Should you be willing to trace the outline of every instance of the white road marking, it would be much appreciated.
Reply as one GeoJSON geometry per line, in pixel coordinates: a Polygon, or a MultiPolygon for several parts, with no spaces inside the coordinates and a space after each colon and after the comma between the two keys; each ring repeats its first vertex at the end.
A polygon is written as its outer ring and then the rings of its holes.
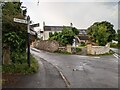
{"type": "Polygon", "coordinates": [[[92,57],[95,58],[101,58],[99,57],[92,57]]]}
{"type": "Polygon", "coordinates": [[[119,55],[115,54],[112,55],[117,58],[118,59],[119,59],[119,55]]]}
{"type": "Polygon", "coordinates": [[[101,57],[95,56],[80,56],[78,57],[87,58],[99,58],[101,57]]]}

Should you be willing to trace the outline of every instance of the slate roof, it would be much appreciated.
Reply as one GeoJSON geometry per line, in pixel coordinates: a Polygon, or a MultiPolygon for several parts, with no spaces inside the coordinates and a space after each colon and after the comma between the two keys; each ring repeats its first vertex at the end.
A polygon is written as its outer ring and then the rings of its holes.
{"type": "Polygon", "coordinates": [[[79,30],[79,34],[86,35],[87,35],[87,29],[77,29],[79,30]]]}
{"type": "MultiPolygon", "coordinates": [[[[43,27],[44,29],[44,31],[62,31],[64,26],[45,26],[43,27]]],[[[65,26],[66,27],[71,27],[69,26],[65,26]]]]}
{"type": "Polygon", "coordinates": [[[78,35],[78,38],[81,40],[88,40],[89,39],[88,35],[78,35]]]}
{"type": "MultiPolygon", "coordinates": [[[[43,29],[44,27],[44,31],[62,31],[64,26],[44,26],[43,29]]],[[[87,35],[87,29],[77,29],[79,30],[79,34],[82,35],[87,35]]],[[[65,26],[68,27],[70,28],[70,26],[65,26]]]]}

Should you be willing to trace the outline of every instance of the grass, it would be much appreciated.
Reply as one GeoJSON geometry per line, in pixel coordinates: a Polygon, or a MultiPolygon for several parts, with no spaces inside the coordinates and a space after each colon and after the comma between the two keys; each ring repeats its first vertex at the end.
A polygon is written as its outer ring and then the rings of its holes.
{"type": "Polygon", "coordinates": [[[87,46],[78,46],[78,48],[85,48],[87,46]]]}
{"type": "Polygon", "coordinates": [[[57,51],[53,53],[56,53],[69,55],[73,54],[72,53],[65,51],[57,51]]]}
{"type": "Polygon", "coordinates": [[[31,67],[28,66],[27,62],[25,63],[20,64],[16,63],[9,64],[7,65],[3,65],[2,68],[2,73],[16,73],[25,74],[29,74],[36,73],[37,72],[39,67],[38,63],[35,58],[31,55],[31,67]]]}

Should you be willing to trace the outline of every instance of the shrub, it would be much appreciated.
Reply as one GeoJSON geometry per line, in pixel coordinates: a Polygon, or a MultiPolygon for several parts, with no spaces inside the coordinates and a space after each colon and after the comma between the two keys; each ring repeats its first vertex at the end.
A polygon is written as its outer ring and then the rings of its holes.
{"type": "Polygon", "coordinates": [[[72,50],[72,54],[80,54],[81,50],[81,48],[75,47],[73,47],[72,50]]]}
{"type": "Polygon", "coordinates": [[[39,67],[38,63],[32,55],[31,56],[31,67],[28,66],[27,62],[25,63],[19,64],[21,63],[12,63],[7,65],[3,65],[2,68],[2,72],[5,73],[15,73],[28,74],[34,73],[38,71],[38,67],[39,67]]]}
{"type": "Polygon", "coordinates": [[[117,48],[118,48],[118,43],[110,43],[110,47],[117,48]]]}
{"type": "Polygon", "coordinates": [[[81,46],[85,46],[85,43],[83,42],[81,42],[81,46]]]}

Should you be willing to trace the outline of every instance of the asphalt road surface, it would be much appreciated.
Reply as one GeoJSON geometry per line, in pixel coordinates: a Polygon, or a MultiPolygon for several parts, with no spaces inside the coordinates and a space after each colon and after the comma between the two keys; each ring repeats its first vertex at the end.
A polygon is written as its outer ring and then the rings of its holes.
{"type": "Polygon", "coordinates": [[[40,66],[39,69],[38,73],[33,74],[31,75],[27,75],[19,76],[16,78],[16,82],[12,84],[10,83],[6,85],[3,86],[3,88],[60,88],[58,87],[65,88],[66,86],[66,85],[63,79],[62,79],[60,74],[56,68],[52,65],[44,60],[40,58],[37,58],[36,56],[36,60],[37,59],[40,66]]]}
{"type": "Polygon", "coordinates": [[[111,50],[119,55],[120,55],[120,49],[116,48],[110,48],[111,50]]]}
{"type": "MultiPolygon", "coordinates": [[[[48,86],[45,87],[56,87],[54,84],[58,84],[59,81],[59,88],[64,87],[64,84],[62,83],[65,83],[67,87],[72,88],[118,88],[118,59],[112,55],[108,56],[90,56],[72,55],[66,55],[55,53],[51,53],[35,49],[36,48],[32,48],[31,51],[31,52],[35,57],[39,59],[42,58],[49,63],[55,67],[61,74],[63,81],[58,79],[57,81],[51,78],[56,78],[54,75],[55,72],[52,69],[54,68],[49,68],[49,70],[46,70],[53,73],[47,75],[51,77],[50,79],[47,80],[51,81],[52,82],[48,82],[48,86]],[[52,83],[52,86],[51,85],[52,83]]],[[[45,73],[47,74],[47,72],[45,73]]]]}

